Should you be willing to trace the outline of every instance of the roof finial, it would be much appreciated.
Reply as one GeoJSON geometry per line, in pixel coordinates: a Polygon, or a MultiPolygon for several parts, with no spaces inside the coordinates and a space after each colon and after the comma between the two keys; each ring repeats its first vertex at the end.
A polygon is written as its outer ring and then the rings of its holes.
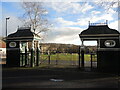
{"type": "Polygon", "coordinates": [[[88,21],[89,25],[90,27],[90,21],[88,21]]]}
{"type": "Polygon", "coordinates": [[[106,25],[108,25],[108,20],[106,20],[106,25]]]}

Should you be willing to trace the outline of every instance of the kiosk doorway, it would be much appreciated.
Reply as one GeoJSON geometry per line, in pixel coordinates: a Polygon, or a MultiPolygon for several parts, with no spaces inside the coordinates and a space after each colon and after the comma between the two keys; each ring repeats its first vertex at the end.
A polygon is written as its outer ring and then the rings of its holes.
{"type": "Polygon", "coordinates": [[[97,68],[97,48],[98,44],[97,46],[97,41],[90,40],[92,41],[85,41],[83,42],[84,46],[84,60],[85,58],[84,63],[84,67],[89,68],[93,69],[91,68],[97,68]]]}

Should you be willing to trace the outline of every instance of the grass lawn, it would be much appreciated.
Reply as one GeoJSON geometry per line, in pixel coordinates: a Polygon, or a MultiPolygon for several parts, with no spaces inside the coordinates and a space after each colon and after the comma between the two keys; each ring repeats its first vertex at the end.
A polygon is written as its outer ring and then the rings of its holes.
{"type": "MultiPolygon", "coordinates": [[[[52,54],[50,55],[50,60],[73,60],[78,61],[78,54],[72,54],[64,53],[60,53],[58,54],[52,54]]],[[[90,61],[91,59],[91,55],[89,54],[85,54],[85,61],[90,61]]],[[[48,58],[49,56],[44,54],[42,54],[41,57],[42,60],[48,60],[48,58]]],[[[94,56],[93,57],[93,61],[96,61],[97,57],[96,55],[94,56]]]]}

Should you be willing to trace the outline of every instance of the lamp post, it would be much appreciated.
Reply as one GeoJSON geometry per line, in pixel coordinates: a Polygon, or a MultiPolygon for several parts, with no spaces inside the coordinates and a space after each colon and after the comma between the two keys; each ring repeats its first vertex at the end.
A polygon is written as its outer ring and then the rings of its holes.
{"type": "Polygon", "coordinates": [[[11,17],[7,17],[6,20],[6,38],[7,36],[7,20],[11,19],[9,18],[11,17]]]}

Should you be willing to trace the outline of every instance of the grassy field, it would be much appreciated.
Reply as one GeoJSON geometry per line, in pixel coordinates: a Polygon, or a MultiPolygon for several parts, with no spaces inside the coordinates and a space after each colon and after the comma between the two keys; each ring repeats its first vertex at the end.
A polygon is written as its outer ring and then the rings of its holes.
{"type": "MultiPolygon", "coordinates": [[[[50,56],[50,60],[73,60],[78,61],[78,56],[79,58],[78,54],[70,54],[66,53],[68,54],[64,53],[59,53],[61,54],[51,54],[50,56]]],[[[91,59],[91,55],[89,54],[85,54],[85,61],[90,61],[91,59]]],[[[41,59],[44,60],[48,60],[49,56],[44,54],[41,54],[41,59]]],[[[93,56],[93,61],[96,61],[97,56],[95,56],[97,55],[93,56]]]]}

